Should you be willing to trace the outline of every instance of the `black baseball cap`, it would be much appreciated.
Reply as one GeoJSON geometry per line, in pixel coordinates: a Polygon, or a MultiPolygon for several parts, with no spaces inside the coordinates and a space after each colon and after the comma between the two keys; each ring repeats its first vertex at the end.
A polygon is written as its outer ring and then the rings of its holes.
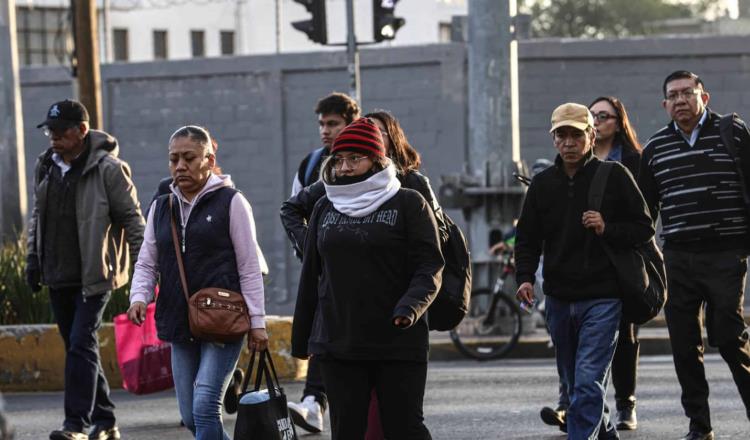
{"type": "Polygon", "coordinates": [[[38,128],[47,127],[52,129],[67,128],[78,125],[82,122],[89,122],[89,114],[85,106],[77,100],[66,100],[54,103],[49,109],[47,113],[46,120],[36,126],[38,128]]]}

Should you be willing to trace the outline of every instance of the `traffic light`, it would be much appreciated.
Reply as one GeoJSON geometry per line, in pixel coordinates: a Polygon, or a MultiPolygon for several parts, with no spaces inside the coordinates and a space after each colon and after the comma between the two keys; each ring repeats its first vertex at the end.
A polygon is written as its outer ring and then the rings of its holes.
{"type": "Polygon", "coordinates": [[[386,40],[393,40],[399,28],[405,25],[405,21],[403,18],[394,16],[394,10],[398,0],[373,0],[373,32],[375,42],[380,42],[386,40]]]}
{"type": "Polygon", "coordinates": [[[327,44],[326,13],[326,0],[295,0],[293,1],[304,6],[312,15],[311,19],[291,23],[294,28],[307,34],[308,38],[314,42],[322,44],[327,44]]]}

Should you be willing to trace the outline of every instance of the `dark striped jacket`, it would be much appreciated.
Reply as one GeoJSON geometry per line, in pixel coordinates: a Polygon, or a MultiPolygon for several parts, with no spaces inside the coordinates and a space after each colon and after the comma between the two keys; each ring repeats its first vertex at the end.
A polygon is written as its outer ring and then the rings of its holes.
{"type": "MultiPolygon", "coordinates": [[[[735,163],[722,142],[719,131],[719,121],[721,116],[706,109],[709,113],[694,145],[689,145],[671,122],[652,136],[645,146],[638,175],[638,182],[654,221],[661,213],[663,230],[661,235],[665,248],[689,251],[714,251],[748,249],[748,212],[742,196],[742,185],[747,186],[748,182],[742,182],[735,163]]],[[[740,152],[744,176],[750,176],[750,132],[743,121],[735,119],[734,130],[735,144],[740,152]]]]}

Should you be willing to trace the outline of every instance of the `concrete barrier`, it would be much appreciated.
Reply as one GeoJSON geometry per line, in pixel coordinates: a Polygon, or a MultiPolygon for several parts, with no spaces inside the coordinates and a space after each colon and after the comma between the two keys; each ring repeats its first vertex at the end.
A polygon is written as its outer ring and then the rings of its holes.
{"type": "MultiPolygon", "coordinates": [[[[64,345],[56,325],[21,325],[17,326],[0,326],[0,391],[55,391],[64,389],[64,345]]],[[[280,379],[297,380],[306,377],[307,362],[291,357],[291,317],[268,316],[267,321],[267,329],[270,341],[269,346],[280,379]]],[[[114,328],[112,324],[104,324],[99,332],[102,365],[111,388],[122,388],[122,379],[117,363],[114,335],[114,328]]],[[[244,368],[248,362],[249,352],[245,346],[240,357],[239,365],[244,368]]]]}

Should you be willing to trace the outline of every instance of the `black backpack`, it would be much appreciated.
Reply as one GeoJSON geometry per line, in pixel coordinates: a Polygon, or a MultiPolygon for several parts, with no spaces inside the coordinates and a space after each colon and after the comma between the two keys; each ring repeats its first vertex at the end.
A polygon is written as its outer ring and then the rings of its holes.
{"type": "MultiPolygon", "coordinates": [[[[667,295],[667,279],[663,256],[653,237],[649,242],[627,249],[619,249],[610,247],[602,238],[600,243],[610,259],[617,273],[618,282],[622,293],[622,315],[624,321],[636,324],[644,324],[658,315],[665,303],[667,295]]],[[[601,163],[592,180],[588,195],[589,210],[600,211],[608,176],[615,163],[606,161],[601,163]]]]}
{"type": "Polygon", "coordinates": [[[442,245],[442,251],[445,262],[445,266],[442,275],[442,284],[435,299],[428,309],[428,323],[431,330],[447,331],[456,327],[466,315],[468,311],[472,287],[472,272],[470,255],[467,242],[460,228],[443,212],[448,235],[447,240],[442,245]]]}

